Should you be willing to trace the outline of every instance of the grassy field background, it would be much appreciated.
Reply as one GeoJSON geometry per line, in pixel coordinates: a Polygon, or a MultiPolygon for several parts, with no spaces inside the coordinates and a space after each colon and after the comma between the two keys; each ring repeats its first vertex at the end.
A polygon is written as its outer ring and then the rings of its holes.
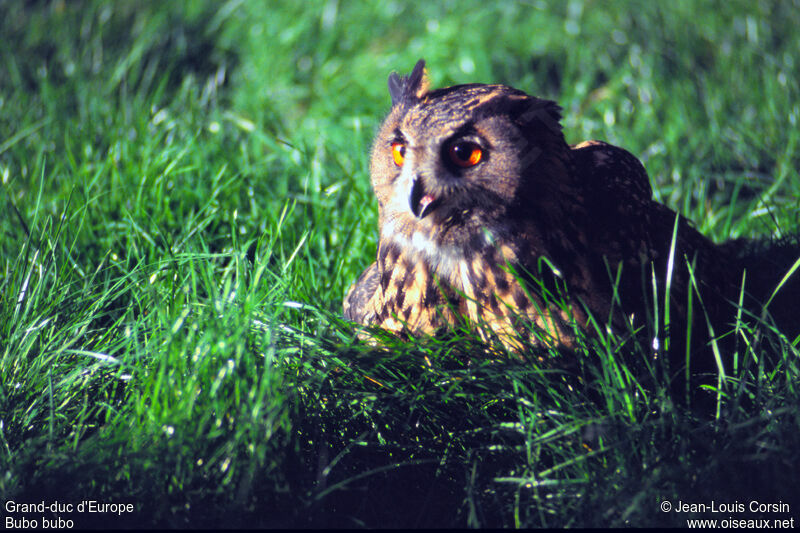
{"type": "Polygon", "coordinates": [[[748,366],[717,398],[715,415],[707,416],[673,402],[666,384],[642,387],[615,355],[614,345],[588,346],[581,379],[552,370],[479,358],[479,341],[465,337],[405,343],[387,340],[389,350],[372,349],[355,340],[355,330],[340,318],[345,289],[375,257],[377,210],[367,176],[370,139],[390,104],[385,78],[425,57],[434,87],[471,82],[502,82],[561,103],[568,142],[599,138],[622,146],[643,159],[658,198],[694,221],[712,239],[778,237],[800,231],[800,84],[800,5],[796,2],[525,2],[8,2],[0,3],[0,493],[5,520],[71,519],[75,525],[148,526],[683,526],[687,518],[748,518],[750,513],[661,512],[661,503],[785,502],[791,509],[758,515],[770,519],[800,518],[800,393],[798,389],[798,339],[743,334],[742,361],[768,349],[778,354],[778,366],[748,366]],[[133,503],[133,513],[10,512],[6,502],[83,502],[133,503]]]}

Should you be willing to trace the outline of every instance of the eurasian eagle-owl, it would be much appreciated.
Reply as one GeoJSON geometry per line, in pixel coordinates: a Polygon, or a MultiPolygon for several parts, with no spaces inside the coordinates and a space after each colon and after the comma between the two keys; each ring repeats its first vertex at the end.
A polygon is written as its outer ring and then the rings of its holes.
{"type": "Polygon", "coordinates": [[[611,328],[622,334],[647,330],[663,343],[669,339],[683,354],[688,330],[692,330],[692,347],[704,344],[714,332],[723,333],[733,313],[742,271],[729,249],[711,242],[670,209],[654,201],[647,173],[640,162],[626,150],[598,141],[567,145],[560,124],[560,107],[505,85],[466,84],[430,91],[422,59],[407,77],[389,76],[392,107],[376,137],[372,151],[371,180],[379,207],[379,240],[377,258],[351,287],[344,301],[345,318],[366,325],[375,325],[398,334],[434,334],[463,320],[477,327],[485,338],[495,337],[516,353],[530,346],[573,347],[578,328],[593,334],[611,328]],[[686,328],[690,308],[694,328],[686,328]]]}

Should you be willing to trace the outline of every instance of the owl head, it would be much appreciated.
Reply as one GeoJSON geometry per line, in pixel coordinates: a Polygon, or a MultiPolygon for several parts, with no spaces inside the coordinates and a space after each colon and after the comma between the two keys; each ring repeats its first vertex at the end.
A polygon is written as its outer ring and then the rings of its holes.
{"type": "Polygon", "coordinates": [[[399,238],[417,242],[422,247],[440,246],[462,247],[488,228],[502,232],[517,211],[549,206],[569,183],[569,150],[560,128],[560,108],[553,102],[533,97],[505,85],[466,84],[430,91],[424,61],[420,59],[409,76],[390,75],[388,82],[392,108],[380,129],[372,149],[371,170],[372,184],[379,203],[379,216],[382,238],[399,238]]]}

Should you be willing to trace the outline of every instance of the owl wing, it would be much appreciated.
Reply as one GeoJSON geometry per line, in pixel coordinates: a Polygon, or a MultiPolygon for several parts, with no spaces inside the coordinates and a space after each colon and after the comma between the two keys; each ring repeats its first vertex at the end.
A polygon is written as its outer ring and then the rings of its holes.
{"type": "Polygon", "coordinates": [[[377,262],[373,262],[360,276],[354,284],[350,287],[344,301],[343,306],[344,317],[348,320],[365,325],[374,323],[376,315],[372,300],[378,289],[380,277],[377,262]]]}
{"type": "MultiPolygon", "coordinates": [[[[588,141],[573,147],[574,163],[592,199],[592,216],[591,239],[602,255],[612,267],[622,263],[623,275],[617,288],[624,309],[641,317],[653,312],[653,281],[655,276],[658,304],[663,306],[668,277],[670,281],[672,319],[686,320],[687,293],[693,286],[686,263],[691,261],[698,286],[704,297],[704,307],[711,317],[724,316],[726,296],[732,295],[733,280],[731,276],[733,261],[723,250],[697,231],[685,217],[679,217],[677,231],[674,235],[677,213],[652,199],[652,191],[646,171],[637,158],[623,149],[597,141],[588,141]],[[669,263],[673,242],[675,236],[672,268],[669,263]]],[[[695,313],[695,320],[699,320],[700,313],[695,313]]],[[[706,329],[704,320],[699,326],[706,329]]]]}
{"type": "Polygon", "coordinates": [[[628,151],[601,141],[592,140],[580,143],[571,147],[577,174],[583,176],[589,189],[597,189],[605,195],[624,200],[639,205],[645,205],[652,197],[652,190],[647,173],[640,161],[628,151]]]}
{"type": "MultiPolygon", "coordinates": [[[[655,203],[652,199],[652,191],[647,173],[640,161],[626,150],[600,141],[587,141],[572,147],[573,162],[576,174],[581,179],[591,223],[587,227],[589,241],[599,257],[606,257],[611,266],[615,267],[621,260],[626,269],[637,267],[638,261],[645,258],[652,260],[653,244],[651,240],[651,228],[647,221],[655,203]]],[[[605,270],[605,265],[595,265],[595,269],[605,270]]],[[[674,217],[669,226],[670,236],[674,217]]]]}
{"type": "MultiPolygon", "coordinates": [[[[643,281],[651,278],[651,262],[658,261],[664,248],[668,251],[674,223],[674,213],[668,222],[661,212],[653,213],[657,205],[652,199],[652,191],[647,173],[640,161],[626,150],[600,141],[588,141],[572,146],[572,158],[576,174],[581,180],[591,223],[586,226],[588,241],[592,250],[594,281],[585,288],[590,293],[583,297],[590,299],[600,287],[613,287],[627,316],[633,313],[638,317],[647,311],[648,305],[641,305],[648,296],[652,300],[652,289],[648,293],[643,281]],[[655,241],[668,231],[667,242],[660,246],[655,241]],[[653,224],[663,226],[663,231],[654,231],[653,224]],[[617,270],[621,265],[622,277],[617,280],[617,270]]],[[[614,293],[606,293],[610,305],[614,293]]]]}
{"type": "MultiPolygon", "coordinates": [[[[617,238],[609,232],[604,235],[608,241],[618,241],[617,245],[623,250],[623,256],[652,261],[665,268],[673,238],[677,213],[668,207],[652,200],[652,191],[646,171],[640,161],[624,149],[598,141],[588,141],[573,147],[579,172],[591,182],[587,184],[595,203],[593,214],[595,218],[601,220],[613,217],[612,223],[604,225],[616,232],[617,238]]],[[[679,220],[675,251],[675,258],[679,263],[684,255],[697,258],[698,266],[712,273],[709,280],[727,282],[725,259],[729,257],[725,251],[695,229],[687,218],[681,216],[679,220]]]]}

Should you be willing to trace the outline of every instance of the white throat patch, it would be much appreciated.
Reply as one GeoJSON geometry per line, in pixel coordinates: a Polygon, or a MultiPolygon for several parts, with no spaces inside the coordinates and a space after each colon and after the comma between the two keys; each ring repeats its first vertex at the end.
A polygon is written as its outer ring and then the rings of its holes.
{"type": "Polygon", "coordinates": [[[441,245],[437,243],[422,232],[415,231],[409,239],[399,228],[396,220],[390,220],[382,227],[382,237],[391,241],[401,250],[407,254],[410,261],[415,262],[422,260],[426,262],[431,271],[439,276],[453,283],[458,279],[461,264],[465,259],[462,250],[458,247],[450,245],[441,245]]]}

